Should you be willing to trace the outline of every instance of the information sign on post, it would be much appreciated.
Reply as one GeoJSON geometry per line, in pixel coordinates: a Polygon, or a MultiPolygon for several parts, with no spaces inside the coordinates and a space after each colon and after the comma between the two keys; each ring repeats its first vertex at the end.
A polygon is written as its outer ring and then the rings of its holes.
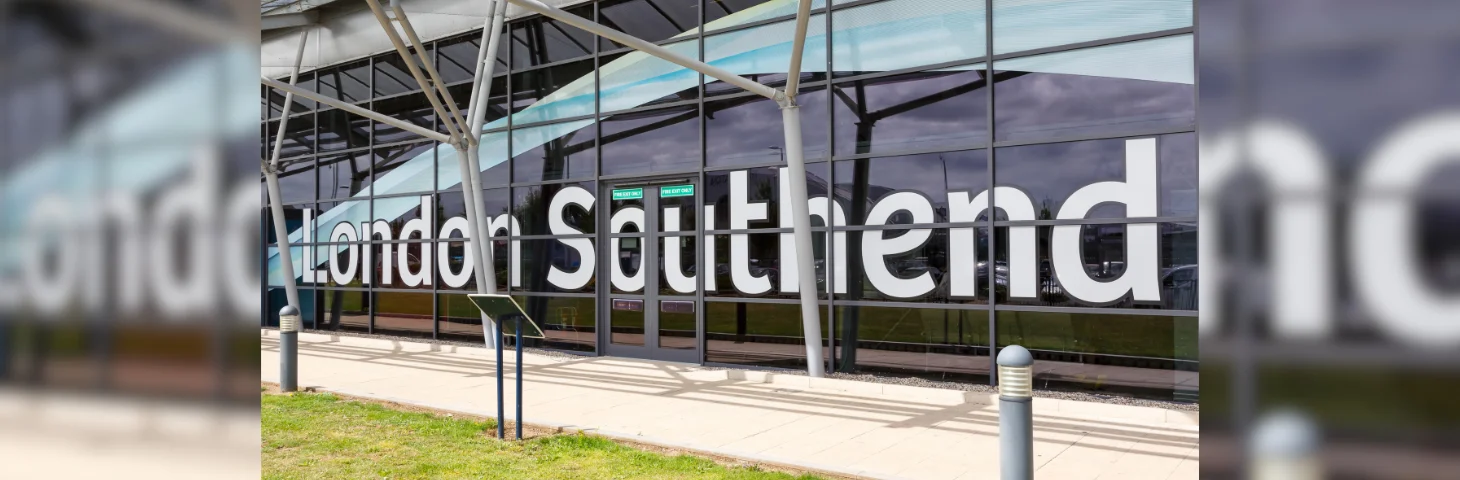
{"type": "MultiPolygon", "coordinates": [[[[471,294],[467,296],[479,310],[498,326],[497,331],[503,335],[510,330],[515,337],[516,359],[515,369],[516,399],[516,439],[522,440],[522,342],[524,337],[537,338],[544,338],[544,334],[535,322],[531,320],[513,298],[507,295],[495,294],[471,294]]],[[[498,429],[499,438],[505,438],[503,352],[501,338],[497,342],[497,360],[496,364],[498,429]]]]}

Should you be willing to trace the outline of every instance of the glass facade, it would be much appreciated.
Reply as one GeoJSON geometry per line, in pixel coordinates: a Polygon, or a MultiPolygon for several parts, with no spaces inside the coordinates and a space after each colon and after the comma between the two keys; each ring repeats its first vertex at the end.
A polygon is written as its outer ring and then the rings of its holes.
{"type": "MultiPolygon", "coordinates": [[[[991,351],[1011,343],[1026,346],[1039,360],[1035,386],[1196,401],[1197,245],[1194,51],[1191,1],[993,1],[862,0],[815,3],[803,59],[801,111],[824,338],[834,369],[974,382],[990,382],[991,351]]],[[[790,230],[781,112],[771,101],[548,19],[529,17],[510,21],[492,88],[480,152],[497,287],[515,297],[548,334],[539,347],[712,363],[803,368],[806,362],[790,230]]],[[[463,294],[474,292],[456,150],[401,130],[301,100],[285,131],[283,189],[307,327],[481,341],[480,319],[463,294]]],[[[795,1],[617,0],[578,4],[567,10],[772,86],[785,85],[795,1]]],[[[303,84],[322,93],[445,132],[423,95],[392,53],[311,71],[303,84]]],[[[430,50],[464,112],[479,32],[429,42],[430,50]]],[[[265,312],[276,312],[284,301],[282,270],[274,247],[265,247],[265,312]]],[[[262,141],[273,139],[283,95],[263,90],[262,141]]],[[[263,242],[275,244],[266,220],[263,242]]]]}

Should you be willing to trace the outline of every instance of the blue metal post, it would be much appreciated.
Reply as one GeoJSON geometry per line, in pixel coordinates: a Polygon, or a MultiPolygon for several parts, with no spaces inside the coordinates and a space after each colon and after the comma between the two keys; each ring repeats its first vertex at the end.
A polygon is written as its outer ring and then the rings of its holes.
{"type": "Polygon", "coordinates": [[[496,378],[498,433],[498,439],[505,439],[505,435],[504,378],[503,336],[499,325],[495,330],[496,340],[496,378]]]}
{"type": "Polygon", "coordinates": [[[522,317],[518,316],[516,321],[515,346],[517,357],[515,366],[516,400],[515,422],[516,428],[516,439],[522,440],[522,391],[523,387],[522,370],[522,343],[523,339],[522,330],[522,317]]]}

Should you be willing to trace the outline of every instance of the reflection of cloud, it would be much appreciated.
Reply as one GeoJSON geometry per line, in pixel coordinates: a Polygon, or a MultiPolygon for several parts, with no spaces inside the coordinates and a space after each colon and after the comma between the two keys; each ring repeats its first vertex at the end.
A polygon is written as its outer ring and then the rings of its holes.
{"type": "MultiPolygon", "coordinates": [[[[986,135],[983,131],[986,107],[986,90],[978,88],[934,101],[928,98],[926,104],[902,112],[876,118],[871,128],[872,143],[876,148],[872,151],[981,143],[986,135]]],[[[980,80],[979,71],[948,73],[919,73],[874,80],[861,87],[863,95],[859,97],[856,84],[842,84],[836,88],[854,102],[861,97],[867,103],[863,108],[868,114],[887,113],[929,96],[969,86],[980,80]]],[[[834,102],[835,135],[838,155],[856,154],[858,114],[848,103],[838,98],[834,102]]]]}
{"type": "Polygon", "coordinates": [[[1076,135],[1122,133],[1168,127],[1194,127],[1195,109],[1194,86],[1185,84],[1063,74],[1029,73],[996,85],[996,131],[999,140],[1041,139],[1076,135]]]}

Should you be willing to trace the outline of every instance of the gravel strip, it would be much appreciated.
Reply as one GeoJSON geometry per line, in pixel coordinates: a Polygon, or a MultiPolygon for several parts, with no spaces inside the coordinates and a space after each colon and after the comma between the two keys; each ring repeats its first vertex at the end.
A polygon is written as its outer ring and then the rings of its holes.
{"type": "MultiPolygon", "coordinates": [[[[1034,397],[1123,405],[1159,408],[1184,411],[1199,411],[1199,404],[1126,397],[1084,392],[1035,389],[1034,397]]],[[[885,384],[933,388],[984,393],[997,393],[997,388],[984,384],[942,381],[913,377],[887,376],[833,372],[826,375],[831,378],[885,384]]],[[[345,331],[315,330],[306,329],[302,332],[329,335],[334,335],[470,347],[483,347],[482,343],[450,340],[438,340],[416,337],[365,333],[345,331]]],[[[525,347],[524,350],[537,355],[566,360],[581,359],[589,355],[569,353],[559,350],[525,347]]],[[[800,370],[769,368],[744,369],[716,366],[691,366],[697,370],[752,370],[791,375],[807,375],[806,371],[800,370]]],[[[262,327],[269,330],[277,330],[270,327],[262,327]]]]}
{"type": "MultiPolygon", "coordinates": [[[[1199,411],[1199,404],[1117,396],[1085,392],[1034,389],[1034,397],[1110,404],[1149,407],[1186,411],[1199,411]]],[[[828,378],[876,383],[986,393],[998,393],[997,388],[984,384],[942,381],[913,377],[887,376],[868,374],[854,374],[838,372],[827,373],[828,378]]],[[[778,374],[799,375],[804,376],[808,373],[803,370],[777,369],[758,369],[778,374]]],[[[706,369],[739,370],[733,368],[713,367],[700,367],[706,369]]]]}

